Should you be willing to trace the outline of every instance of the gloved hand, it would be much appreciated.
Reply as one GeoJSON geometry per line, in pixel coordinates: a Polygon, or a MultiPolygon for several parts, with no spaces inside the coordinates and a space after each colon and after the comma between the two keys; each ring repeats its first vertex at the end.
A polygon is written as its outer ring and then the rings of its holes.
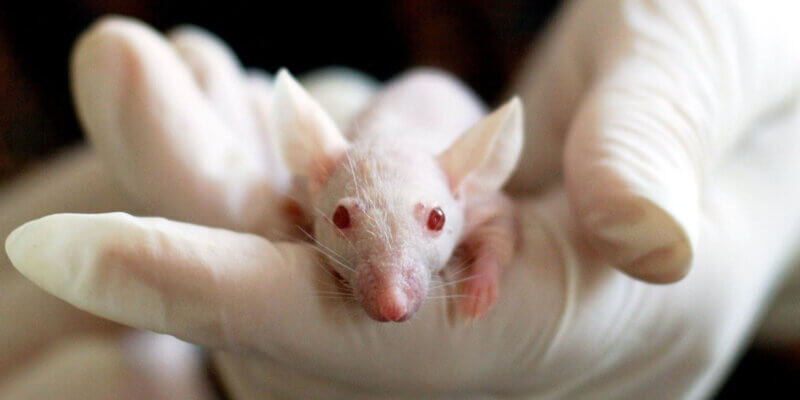
{"type": "MultiPolygon", "coordinates": [[[[128,329],[80,310],[43,291],[17,272],[2,251],[0,255],[0,322],[0,400],[42,398],[77,399],[209,399],[214,398],[209,388],[201,354],[192,346],[170,337],[128,329]]],[[[0,237],[5,237],[22,223],[49,214],[61,212],[95,213],[122,210],[138,214],[147,213],[153,208],[149,201],[135,201],[140,197],[120,187],[120,181],[96,155],[83,148],[77,148],[44,163],[0,188],[0,237]]],[[[303,82],[338,120],[347,119],[375,90],[375,83],[363,76],[347,69],[329,68],[304,75],[303,82]],[[342,88],[346,89],[347,96],[341,96],[342,88]]],[[[269,106],[259,103],[264,97],[253,96],[252,105],[269,106]]],[[[254,80],[253,86],[266,81],[254,80]]]]}
{"type": "MultiPolygon", "coordinates": [[[[7,400],[47,399],[54,398],[67,400],[142,399],[164,400],[178,398],[209,399],[207,385],[203,382],[205,369],[201,355],[194,347],[168,336],[128,329],[75,308],[42,290],[17,272],[3,253],[0,257],[0,377],[0,398],[7,400]]],[[[137,205],[121,192],[98,158],[86,149],[74,149],[20,176],[0,189],[0,234],[5,238],[14,228],[27,221],[55,212],[100,212],[122,209],[138,212],[137,205]]]]}
{"type": "Polygon", "coordinates": [[[548,37],[534,53],[512,90],[523,95],[527,106],[528,126],[528,146],[523,156],[531,164],[519,170],[511,185],[516,192],[530,191],[559,176],[563,177],[571,206],[592,248],[609,259],[615,267],[633,276],[650,282],[673,282],[685,276],[700,245],[699,238],[707,209],[717,205],[708,203],[707,188],[721,167],[750,135],[754,124],[785,106],[797,94],[800,83],[800,52],[791,44],[798,31],[793,15],[800,10],[800,3],[778,0],[755,2],[743,0],[617,0],[585,1],[570,1],[561,12],[548,37]]]}
{"type": "MultiPolygon", "coordinates": [[[[444,398],[541,397],[592,398],[656,398],[701,397],[714,387],[734,357],[795,247],[800,221],[800,189],[784,183],[800,179],[800,165],[793,156],[800,147],[798,111],[788,105],[777,122],[711,136],[722,141],[690,140],[677,147],[655,147],[634,129],[609,141],[584,142],[570,136],[566,162],[567,192],[557,183],[544,195],[519,201],[524,240],[514,265],[504,275],[497,307],[483,319],[465,322],[438,297],[452,295],[453,287],[440,288],[410,323],[382,326],[351,310],[345,302],[320,295],[330,283],[313,252],[303,245],[267,241],[262,237],[158,219],[136,218],[121,214],[51,216],[24,225],[9,237],[6,248],[14,265],[34,282],[81,308],[119,322],[176,335],[215,349],[218,363],[235,398],[260,398],[291,394],[304,398],[444,398]],[[583,214],[568,207],[585,200],[574,198],[572,164],[585,159],[569,157],[571,146],[593,144],[585,160],[601,160],[594,166],[600,176],[631,178],[635,171],[650,171],[649,159],[689,160],[712,163],[696,183],[703,202],[698,202],[695,233],[691,235],[693,272],[674,286],[654,286],[628,278],[593,250],[597,245],[585,240],[583,214]],[[619,149],[641,152],[642,160],[619,156],[597,157],[619,149]]],[[[788,49],[769,64],[769,74],[752,67],[740,52],[758,46],[754,40],[793,26],[779,21],[788,11],[776,3],[739,15],[746,2],[671,2],[663,12],[654,2],[606,2],[603,15],[591,14],[598,1],[574,2],[557,25],[543,55],[570,37],[598,39],[600,43],[635,41],[651,29],[672,45],[672,34],[698,34],[694,47],[715,49],[711,61],[720,62],[720,51],[745,44],[731,64],[737,66],[736,85],[710,85],[688,86],[701,100],[670,97],[670,90],[637,108],[654,114],[650,120],[634,119],[632,128],[651,127],[641,121],[659,121],[671,137],[685,137],[673,130],[687,126],[692,131],[720,124],[717,114],[677,114],[700,118],[690,124],[672,113],[684,104],[748,99],[754,85],[762,100],[738,112],[764,111],[787,101],[793,58],[788,49]],[[713,6],[730,13],[721,23],[703,16],[713,6]],[[736,31],[737,42],[710,39],[727,30],[736,31]],[[769,85],[780,71],[785,85],[769,85]],[[687,11],[675,21],[667,11],[687,11]],[[669,30],[671,20],[682,29],[669,30]],[[753,73],[751,82],[740,69],[753,73]]],[[[110,22],[94,31],[107,41],[106,50],[95,53],[99,60],[126,60],[139,68],[125,74],[111,67],[94,73],[111,83],[111,91],[97,90],[88,104],[107,104],[102,113],[83,110],[89,134],[118,138],[120,157],[147,158],[134,134],[146,141],[166,137],[176,144],[194,141],[192,148],[168,147],[167,156],[204,150],[223,141],[212,132],[197,139],[185,128],[193,119],[223,114],[207,104],[202,117],[190,106],[210,102],[195,86],[182,62],[154,35],[143,41],[140,27],[110,22]],[[127,96],[106,95],[122,85],[127,96]],[[139,121],[148,121],[150,129],[135,130],[139,121]],[[186,82],[185,91],[164,83],[186,82]]],[[[538,112],[528,116],[528,126],[557,126],[536,104],[558,105],[566,91],[547,91],[549,84],[542,83],[523,94],[538,112]]],[[[646,192],[644,207],[662,211],[665,199],[682,198],[688,194],[671,179],[660,191],[646,192]]],[[[577,119],[597,123],[625,116],[601,101],[582,106],[577,119]]],[[[186,156],[187,170],[222,175],[219,165],[186,156]]],[[[642,77],[630,83],[658,85],[676,75],[640,75],[638,67],[623,73],[642,77]]],[[[610,93],[644,102],[637,86],[610,86],[610,93]]],[[[681,219],[670,216],[651,228],[690,230],[681,219]]],[[[656,46],[646,59],[661,60],[659,41],[643,40],[635,48],[656,46]]],[[[532,147],[557,137],[531,130],[532,147]]],[[[596,79],[618,70],[584,65],[596,79]]],[[[147,162],[137,162],[131,175],[147,176],[147,162]]],[[[151,193],[164,203],[181,201],[169,193],[151,193]]],[[[675,67],[687,77],[697,65],[677,63],[675,67]]],[[[247,229],[219,218],[208,222],[243,230],[247,229]]],[[[189,201],[184,212],[204,218],[203,208],[194,213],[189,201]]],[[[574,48],[576,57],[597,47],[574,48]]],[[[657,174],[634,182],[656,182],[657,174]]],[[[584,131],[576,121],[570,134],[584,131]]]]}

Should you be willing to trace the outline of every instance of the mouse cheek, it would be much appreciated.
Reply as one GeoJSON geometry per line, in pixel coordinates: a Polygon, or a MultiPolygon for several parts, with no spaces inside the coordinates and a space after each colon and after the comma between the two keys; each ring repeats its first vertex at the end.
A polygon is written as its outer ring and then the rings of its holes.
{"type": "Polygon", "coordinates": [[[431,230],[429,229],[425,229],[425,235],[427,238],[434,239],[441,237],[446,231],[445,229],[438,231],[431,230]]]}

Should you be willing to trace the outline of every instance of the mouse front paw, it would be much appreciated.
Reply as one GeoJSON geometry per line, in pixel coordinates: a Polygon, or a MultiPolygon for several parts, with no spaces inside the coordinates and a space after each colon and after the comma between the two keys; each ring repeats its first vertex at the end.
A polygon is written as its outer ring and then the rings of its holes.
{"type": "Polygon", "coordinates": [[[463,297],[461,301],[461,306],[464,313],[471,318],[479,318],[486,314],[496,302],[498,295],[499,275],[500,269],[495,262],[475,263],[472,273],[474,275],[463,283],[463,297]],[[479,265],[484,263],[493,265],[479,265]]]}

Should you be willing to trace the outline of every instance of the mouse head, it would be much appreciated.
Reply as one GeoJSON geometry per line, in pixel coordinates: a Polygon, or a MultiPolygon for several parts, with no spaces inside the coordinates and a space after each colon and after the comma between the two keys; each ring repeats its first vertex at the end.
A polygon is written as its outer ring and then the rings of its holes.
{"type": "Polygon", "coordinates": [[[281,132],[284,156],[291,171],[307,179],[311,205],[308,210],[314,217],[314,236],[320,251],[330,259],[330,267],[347,283],[370,317],[379,321],[405,321],[418,310],[427,294],[432,275],[444,267],[464,233],[464,199],[471,195],[499,190],[516,165],[522,142],[521,104],[515,99],[480,121],[465,132],[443,152],[435,153],[423,147],[415,147],[399,138],[395,141],[380,136],[349,143],[328,115],[285,70],[277,76],[273,105],[276,124],[281,132]]]}

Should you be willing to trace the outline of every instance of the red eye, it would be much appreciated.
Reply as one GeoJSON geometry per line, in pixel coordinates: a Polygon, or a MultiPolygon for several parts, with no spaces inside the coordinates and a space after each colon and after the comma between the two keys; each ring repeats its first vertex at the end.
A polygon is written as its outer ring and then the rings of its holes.
{"type": "Polygon", "coordinates": [[[445,215],[443,211],[440,207],[436,207],[432,209],[428,217],[427,225],[428,229],[435,231],[439,231],[443,228],[445,221],[445,215]]]}
{"type": "Polygon", "coordinates": [[[332,219],[334,224],[340,229],[347,229],[350,225],[350,216],[348,211],[345,207],[340,205],[336,209],[333,215],[332,219]]]}

